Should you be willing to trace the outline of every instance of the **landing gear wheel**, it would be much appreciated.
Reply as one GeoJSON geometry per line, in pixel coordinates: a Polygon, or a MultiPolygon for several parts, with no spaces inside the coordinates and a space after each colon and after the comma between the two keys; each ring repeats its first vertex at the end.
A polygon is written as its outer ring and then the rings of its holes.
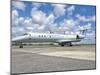
{"type": "Polygon", "coordinates": [[[72,46],[72,43],[69,43],[69,46],[72,46]]]}
{"type": "Polygon", "coordinates": [[[61,46],[64,46],[64,44],[61,44],[61,46]]]}
{"type": "Polygon", "coordinates": [[[59,43],[59,45],[63,47],[65,45],[63,43],[59,43]]]}
{"type": "Polygon", "coordinates": [[[23,48],[23,45],[20,45],[19,48],[23,48]]]}

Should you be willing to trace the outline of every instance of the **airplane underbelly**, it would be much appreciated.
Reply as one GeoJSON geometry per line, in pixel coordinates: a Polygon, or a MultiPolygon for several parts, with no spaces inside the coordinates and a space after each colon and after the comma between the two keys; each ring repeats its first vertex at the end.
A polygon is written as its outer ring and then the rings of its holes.
{"type": "Polygon", "coordinates": [[[81,40],[82,39],[79,39],[75,40],[70,40],[73,42],[80,42],[81,40]]]}
{"type": "Polygon", "coordinates": [[[40,38],[42,39],[32,39],[31,42],[55,42],[57,40],[55,39],[44,39],[40,38]]]}

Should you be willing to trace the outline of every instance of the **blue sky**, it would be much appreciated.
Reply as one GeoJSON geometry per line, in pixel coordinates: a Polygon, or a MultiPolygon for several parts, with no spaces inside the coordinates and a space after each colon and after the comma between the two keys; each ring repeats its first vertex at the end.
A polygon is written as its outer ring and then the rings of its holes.
{"type": "Polygon", "coordinates": [[[46,32],[51,31],[59,33],[61,33],[61,31],[63,31],[67,34],[78,34],[80,29],[87,28],[91,29],[92,30],[88,30],[86,34],[87,35],[85,41],[81,42],[84,43],[95,43],[95,34],[96,22],[95,18],[96,14],[96,8],[95,6],[81,5],[64,4],[60,4],[46,3],[41,3],[25,1],[12,1],[12,7],[11,5],[12,9],[12,37],[18,36],[21,35],[26,32],[46,32]]]}

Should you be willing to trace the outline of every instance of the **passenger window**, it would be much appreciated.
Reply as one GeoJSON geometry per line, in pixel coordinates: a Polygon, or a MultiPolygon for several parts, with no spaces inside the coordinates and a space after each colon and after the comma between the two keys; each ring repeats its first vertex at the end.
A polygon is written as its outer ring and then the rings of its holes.
{"type": "Polygon", "coordinates": [[[39,37],[41,37],[40,34],[39,37]]]}

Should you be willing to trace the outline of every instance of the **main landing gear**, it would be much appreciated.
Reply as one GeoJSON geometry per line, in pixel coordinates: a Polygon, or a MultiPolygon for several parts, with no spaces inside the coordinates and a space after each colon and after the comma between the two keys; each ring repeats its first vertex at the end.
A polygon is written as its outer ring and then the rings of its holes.
{"type": "Polygon", "coordinates": [[[70,42],[68,43],[59,43],[59,45],[63,47],[64,46],[67,44],[68,46],[72,46],[72,43],[70,42]]]}
{"type": "Polygon", "coordinates": [[[22,43],[19,47],[19,48],[23,48],[23,47],[22,43]]]}
{"type": "Polygon", "coordinates": [[[68,46],[72,46],[72,45],[71,41],[69,44],[68,42],[68,46]]]}

